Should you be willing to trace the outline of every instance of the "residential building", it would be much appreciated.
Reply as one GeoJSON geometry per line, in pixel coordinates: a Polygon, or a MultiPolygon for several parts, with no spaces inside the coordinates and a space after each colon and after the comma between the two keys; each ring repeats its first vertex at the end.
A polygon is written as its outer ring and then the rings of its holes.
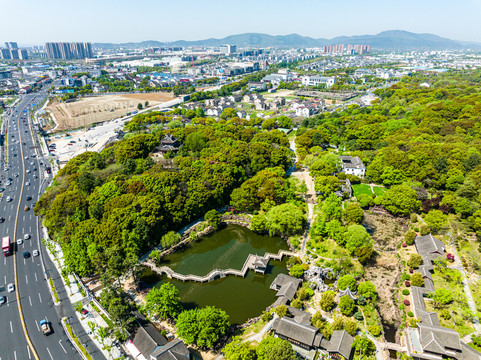
{"type": "Polygon", "coordinates": [[[7,49],[18,49],[18,45],[17,42],[5,42],[5,45],[7,49]]]}
{"type": "Polygon", "coordinates": [[[17,49],[9,49],[10,53],[10,59],[20,59],[20,57],[19,50],[17,49]]]}
{"type": "Polygon", "coordinates": [[[11,59],[10,51],[7,47],[7,49],[2,49],[4,48],[0,49],[0,55],[1,59],[11,59]]]}
{"type": "Polygon", "coordinates": [[[333,77],[312,76],[311,76],[302,76],[301,79],[301,84],[305,86],[317,86],[324,85],[327,87],[325,88],[330,88],[335,82],[335,78],[333,77]]]}
{"type": "Polygon", "coordinates": [[[359,157],[358,156],[354,157],[348,156],[340,156],[340,158],[342,162],[342,170],[345,174],[349,174],[357,176],[361,178],[365,176],[366,169],[363,163],[359,157]]]}
{"type": "Polygon", "coordinates": [[[47,57],[57,59],[67,59],[65,60],[74,59],[83,59],[93,57],[91,43],[83,42],[85,43],[78,42],[74,42],[70,43],[66,42],[47,42],[46,45],[47,57]]]}
{"type": "Polygon", "coordinates": [[[228,45],[230,44],[221,46],[220,51],[225,54],[227,55],[235,53],[237,49],[236,46],[237,45],[228,45]]]}
{"type": "Polygon", "coordinates": [[[28,58],[28,54],[27,50],[23,49],[20,49],[19,52],[19,56],[20,54],[19,58],[25,60],[29,59],[28,58]]]}

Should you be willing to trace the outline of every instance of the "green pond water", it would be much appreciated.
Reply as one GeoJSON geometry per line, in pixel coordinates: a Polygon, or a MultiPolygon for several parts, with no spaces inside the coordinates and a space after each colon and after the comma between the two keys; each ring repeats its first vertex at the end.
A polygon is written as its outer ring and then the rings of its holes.
{"type": "MultiPolygon", "coordinates": [[[[240,324],[251,318],[259,315],[268,306],[276,300],[276,292],[268,288],[277,275],[281,273],[288,273],[286,266],[287,257],[280,261],[270,260],[266,274],[257,274],[253,271],[248,271],[246,277],[229,276],[206,283],[184,282],[155,274],[150,269],[146,269],[140,279],[149,287],[158,287],[165,282],[171,282],[178,288],[185,308],[201,307],[212,305],[225,310],[229,315],[232,324],[240,324]]],[[[182,250],[164,257],[162,264],[171,267],[174,271],[183,274],[205,275],[215,268],[226,269],[231,268],[241,269],[249,254],[263,255],[267,252],[277,253],[281,249],[288,250],[287,242],[278,237],[261,236],[244,227],[234,225],[230,225],[225,228],[187,246],[182,250]]]]}

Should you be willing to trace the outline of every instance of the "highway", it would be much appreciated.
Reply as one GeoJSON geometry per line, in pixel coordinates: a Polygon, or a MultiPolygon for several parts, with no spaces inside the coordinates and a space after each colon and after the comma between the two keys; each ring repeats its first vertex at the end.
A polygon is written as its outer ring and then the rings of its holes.
{"type": "Polygon", "coordinates": [[[37,201],[50,180],[45,170],[45,166],[48,162],[36,148],[28,112],[34,104],[39,104],[47,95],[46,90],[38,93],[25,95],[10,114],[4,117],[5,141],[6,165],[0,168],[0,187],[5,189],[2,194],[0,202],[0,216],[6,219],[0,226],[0,237],[9,236],[16,254],[0,259],[0,295],[7,297],[7,303],[0,306],[0,360],[23,360],[36,358],[28,345],[30,341],[39,359],[52,360],[63,359],[76,360],[81,358],[69,341],[60,323],[61,316],[72,318],[71,326],[95,359],[105,359],[80,326],[68,299],[59,274],[43,249],[41,243],[41,234],[38,219],[33,213],[33,203],[37,201]],[[47,283],[46,273],[54,280],[62,305],[54,305],[47,283]],[[54,333],[48,336],[43,335],[37,323],[44,318],[51,322],[54,333]],[[15,292],[7,292],[6,286],[10,283],[16,283],[15,292]],[[23,239],[26,234],[30,236],[19,245],[16,244],[17,239],[23,239]],[[33,256],[33,250],[39,250],[39,256],[33,256]],[[31,255],[24,259],[23,252],[27,252],[31,255]],[[6,202],[9,195],[13,201],[6,202]],[[22,315],[24,320],[25,329],[22,324],[22,315]],[[20,313],[18,300],[20,300],[20,313]]]}

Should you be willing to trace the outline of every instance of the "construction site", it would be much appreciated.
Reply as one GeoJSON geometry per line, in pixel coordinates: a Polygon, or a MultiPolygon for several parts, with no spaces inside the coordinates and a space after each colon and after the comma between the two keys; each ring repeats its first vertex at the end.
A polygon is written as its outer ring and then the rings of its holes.
{"type": "Polygon", "coordinates": [[[124,116],[137,110],[140,103],[144,108],[147,101],[149,107],[174,99],[173,93],[159,92],[154,93],[123,94],[121,95],[107,95],[83,97],[71,102],[62,102],[57,99],[52,99],[46,109],[47,112],[53,121],[45,130],[63,131],[85,127],[95,123],[100,123],[124,116]]]}

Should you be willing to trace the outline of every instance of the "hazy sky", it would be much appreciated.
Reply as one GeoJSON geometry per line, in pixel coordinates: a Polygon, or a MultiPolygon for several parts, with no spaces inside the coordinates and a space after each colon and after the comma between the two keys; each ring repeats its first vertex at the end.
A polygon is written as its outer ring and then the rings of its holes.
{"type": "Polygon", "coordinates": [[[123,42],[149,40],[169,41],[180,40],[197,40],[211,37],[220,38],[230,35],[247,32],[259,32],[274,35],[295,33],[316,38],[330,38],[343,35],[375,34],[382,31],[396,29],[420,33],[431,33],[452,39],[481,42],[481,22],[478,17],[481,12],[481,0],[289,0],[180,0],[174,1],[154,0],[0,0],[0,45],[5,41],[16,41],[21,45],[42,44],[47,41],[123,42]]]}

